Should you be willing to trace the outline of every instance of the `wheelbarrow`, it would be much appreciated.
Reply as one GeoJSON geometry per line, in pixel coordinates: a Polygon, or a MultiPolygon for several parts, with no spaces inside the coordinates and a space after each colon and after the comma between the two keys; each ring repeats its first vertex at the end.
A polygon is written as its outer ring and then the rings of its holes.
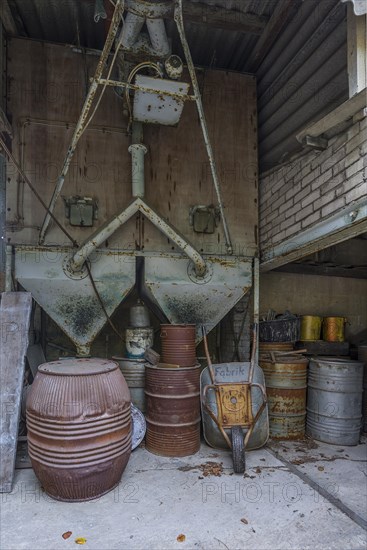
{"type": "Polygon", "coordinates": [[[204,438],[210,446],[221,449],[229,447],[232,451],[234,473],[244,473],[246,464],[245,451],[259,448],[266,444],[269,436],[269,426],[268,413],[264,374],[262,370],[255,362],[257,329],[255,325],[253,336],[252,356],[250,362],[236,362],[217,364],[212,364],[209,353],[205,329],[203,328],[204,347],[208,365],[202,372],[200,380],[201,402],[204,438]]]}

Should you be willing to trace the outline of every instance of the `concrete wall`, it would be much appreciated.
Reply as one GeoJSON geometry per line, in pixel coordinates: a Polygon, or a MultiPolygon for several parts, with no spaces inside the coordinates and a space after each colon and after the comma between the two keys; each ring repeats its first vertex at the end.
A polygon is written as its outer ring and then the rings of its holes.
{"type": "Polygon", "coordinates": [[[324,220],[354,202],[367,197],[367,117],[354,124],[346,131],[332,138],[327,149],[321,152],[312,151],[264,175],[260,180],[260,245],[262,254],[274,246],[298,235],[304,230],[324,220]]]}
{"type": "Polygon", "coordinates": [[[357,344],[367,339],[367,280],[336,277],[305,275],[275,272],[260,275],[260,311],[262,315],[270,308],[279,313],[283,312],[287,309],[294,313],[302,315],[311,314],[325,316],[331,315],[347,317],[349,322],[346,327],[346,337],[352,344],[357,344]]]}

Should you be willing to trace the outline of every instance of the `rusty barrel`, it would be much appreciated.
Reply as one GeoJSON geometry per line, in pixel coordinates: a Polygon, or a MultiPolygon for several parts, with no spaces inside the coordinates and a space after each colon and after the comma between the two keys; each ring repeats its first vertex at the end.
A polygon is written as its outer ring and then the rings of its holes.
{"type": "Polygon", "coordinates": [[[344,334],[346,319],[345,317],[324,317],[323,322],[323,340],[330,342],[344,342],[345,339],[344,334]]]}
{"type": "Polygon", "coordinates": [[[295,348],[294,347],[292,342],[259,342],[259,354],[267,354],[271,352],[277,351],[278,352],[286,352],[291,351],[295,348]]]}
{"type": "Polygon", "coordinates": [[[178,457],[192,455],[198,451],[200,447],[200,366],[176,368],[165,368],[146,364],[146,384],[145,388],[146,400],[146,421],[147,425],[146,440],[146,446],[147,450],[158,455],[178,457]]]}
{"type": "Polygon", "coordinates": [[[196,333],[194,324],[178,324],[174,325],[166,324],[162,324],[160,333],[161,341],[161,354],[163,363],[173,364],[177,364],[183,367],[191,367],[195,366],[197,362],[196,357],[196,333]]]}
{"type": "Polygon", "coordinates": [[[308,387],[307,418],[307,434],[316,439],[324,442],[339,445],[357,445],[359,441],[361,422],[363,367],[363,363],[346,358],[330,357],[313,357],[310,361],[308,387]]]}
{"type": "Polygon", "coordinates": [[[367,344],[358,346],[358,360],[364,364],[363,385],[362,413],[362,431],[367,433],[367,344]]]}
{"type": "Polygon", "coordinates": [[[113,357],[112,359],[118,363],[122,373],[129,388],[132,403],[143,412],[145,412],[145,394],[144,390],[145,386],[145,359],[134,359],[123,357],[113,357]]]}
{"type": "Polygon", "coordinates": [[[129,390],[117,364],[108,360],[96,359],[70,359],[42,364],[39,368],[27,400],[26,410],[29,454],[34,471],[46,493],[56,499],[64,501],[84,501],[99,497],[114,488],[119,482],[130,456],[131,450],[131,419],[129,390]]]}
{"type": "Polygon", "coordinates": [[[298,356],[277,356],[275,363],[268,358],[260,357],[260,365],[264,372],[269,410],[269,432],[271,437],[277,439],[298,439],[303,437],[305,433],[306,403],[307,379],[307,369],[308,361],[306,358],[298,356]]]}

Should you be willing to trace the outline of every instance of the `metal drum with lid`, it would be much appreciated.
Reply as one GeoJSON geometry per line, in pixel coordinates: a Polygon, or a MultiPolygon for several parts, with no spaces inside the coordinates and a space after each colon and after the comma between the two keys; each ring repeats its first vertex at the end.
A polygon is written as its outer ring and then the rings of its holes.
{"type": "Polygon", "coordinates": [[[29,454],[33,468],[46,493],[59,500],[68,501],[82,501],[96,498],[113,489],[119,482],[130,456],[131,450],[131,415],[129,390],[117,364],[111,361],[99,359],[69,359],[42,364],[39,368],[27,400],[26,413],[27,421],[29,454]]]}
{"type": "Polygon", "coordinates": [[[362,393],[363,363],[349,359],[333,357],[313,357],[310,362],[309,368],[307,414],[307,434],[316,439],[324,442],[339,445],[357,445],[359,441],[361,423],[362,393]]]}

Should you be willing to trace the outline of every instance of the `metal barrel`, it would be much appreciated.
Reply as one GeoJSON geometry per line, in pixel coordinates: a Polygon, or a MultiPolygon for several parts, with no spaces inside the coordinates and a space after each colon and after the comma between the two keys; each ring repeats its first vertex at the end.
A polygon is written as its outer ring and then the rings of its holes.
{"type": "Polygon", "coordinates": [[[123,357],[113,357],[112,359],[118,363],[121,371],[129,388],[131,397],[131,402],[139,409],[143,412],[145,412],[145,367],[146,359],[131,359],[123,357]]]}
{"type": "Polygon", "coordinates": [[[146,364],[146,421],[147,425],[146,440],[146,450],[159,455],[179,457],[191,455],[197,452],[200,447],[200,366],[177,368],[165,368],[146,364]]]}
{"type": "Polygon", "coordinates": [[[319,358],[315,357],[310,360],[308,386],[307,419],[307,434],[316,439],[328,443],[342,445],[356,445],[359,441],[361,422],[363,363],[349,359],[329,357],[319,358]]]}
{"type": "Polygon", "coordinates": [[[323,340],[330,342],[344,342],[344,330],[346,321],[346,317],[324,317],[323,322],[323,340]]]}
{"type": "Polygon", "coordinates": [[[307,377],[307,369],[308,361],[306,358],[297,356],[278,356],[275,362],[260,356],[260,365],[264,372],[269,411],[269,432],[271,437],[275,439],[299,439],[304,437],[305,431],[306,405],[307,377]]]}
{"type": "Polygon", "coordinates": [[[294,347],[292,342],[259,342],[259,354],[267,354],[271,352],[277,351],[278,352],[284,352],[291,351],[295,348],[294,347]]]}
{"type": "Polygon", "coordinates": [[[113,489],[119,482],[130,456],[131,450],[131,410],[129,390],[117,364],[108,360],[94,359],[71,359],[42,364],[39,368],[27,400],[26,410],[29,454],[34,471],[46,493],[56,499],[66,501],[83,501],[96,498],[113,489]]]}
{"type": "Polygon", "coordinates": [[[363,386],[362,412],[362,431],[367,433],[367,345],[359,345],[358,348],[358,360],[364,363],[363,386]]]}
{"type": "Polygon", "coordinates": [[[160,333],[162,352],[162,363],[177,364],[183,367],[190,367],[195,366],[197,362],[196,355],[196,333],[194,324],[180,325],[176,325],[162,324],[160,333]]]}
{"type": "Polygon", "coordinates": [[[318,316],[305,315],[301,317],[301,321],[300,340],[305,341],[309,340],[311,341],[320,340],[321,334],[322,321],[322,317],[318,316]]]}

